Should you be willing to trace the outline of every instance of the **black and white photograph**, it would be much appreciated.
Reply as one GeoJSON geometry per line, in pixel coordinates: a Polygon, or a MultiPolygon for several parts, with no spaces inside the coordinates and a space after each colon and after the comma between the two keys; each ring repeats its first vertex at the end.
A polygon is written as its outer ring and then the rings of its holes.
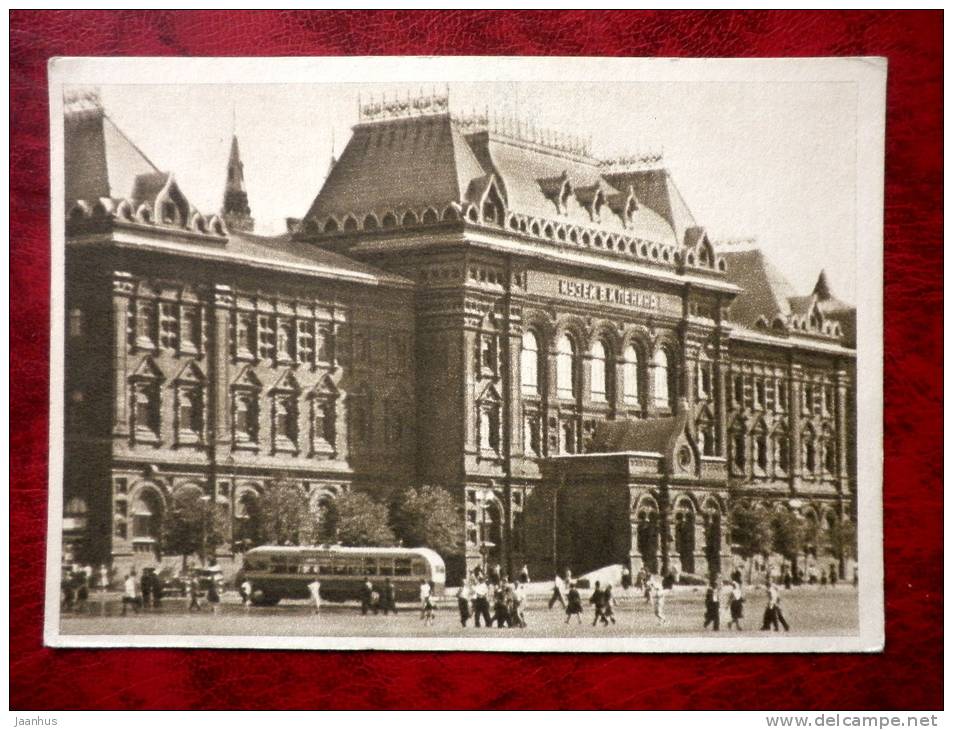
{"type": "Polygon", "coordinates": [[[331,59],[56,59],[50,67],[53,260],[50,494],[45,641],[54,647],[143,646],[497,651],[881,651],[883,644],[881,487],[883,160],[886,66],[882,59],[725,60],[407,57],[331,59]]]}

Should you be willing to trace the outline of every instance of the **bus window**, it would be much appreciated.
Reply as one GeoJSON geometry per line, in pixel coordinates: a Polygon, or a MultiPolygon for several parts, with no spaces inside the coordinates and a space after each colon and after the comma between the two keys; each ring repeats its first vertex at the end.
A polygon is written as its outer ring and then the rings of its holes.
{"type": "Polygon", "coordinates": [[[426,564],[420,561],[413,561],[413,572],[415,576],[423,576],[427,575],[427,571],[426,564]]]}
{"type": "Polygon", "coordinates": [[[363,575],[363,565],[359,558],[357,562],[353,562],[347,566],[347,571],[348,575],[357,576],[363,575]]]}
{"type": "Polygon", "coordinates": [[[324,560],[319,562],[318,567],[318,573],[321,575],[332,575],[332,566],[330,560],[324,560]]]}
{"type": "Polygon", "coordinates": [[[374,558],[366,558],[364,562],[364,571],[366,575],[378,575],[377,564],[377,560],[374,558]]]}
{"type": "Polygon", "coordinates": [[[333,575],[347,575],[348,573],[347,567],[344,563],[340,562],[335,562],[333,569],[333,575]]]}
{"type": "Polygon", "coordinates": [[[380,559],[379,564],[379,574],[383,576],[390,576],[394,575],[394,567],[392,559],[380,559]]]}
{"type": "Polygon", "coordinates": [[[285,573],[285,565],[281,563],[273,562],[271,569],[271,572],[276,574],[285,573]]]}
{"type": "Polygon", "coordinates": [[[445,575],[445,565],[437,563],[433,567],[433,571],[434,575],[445,575]]]}
{"type": "Polygon", "coordinates": [[[394,576],[407,576],[411,575],[411,560],[399,558],[395,560],[394,576]]]}

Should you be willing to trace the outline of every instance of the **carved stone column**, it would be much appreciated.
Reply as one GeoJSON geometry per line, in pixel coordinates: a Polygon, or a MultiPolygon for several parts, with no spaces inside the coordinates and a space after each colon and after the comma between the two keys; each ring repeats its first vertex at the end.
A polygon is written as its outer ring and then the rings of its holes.
{"type": "Polygon", "coordinates": [[[847,372],[839,368],[835,374],[836,402],[837,482],[841,492],[847,492],[848,472],[847,452],[849,447],[848,430],[847,396],[848,378],[847,372]]]}
{"type": "Polygon", "coordinates": [[[213,432],[211,441],[216,452],[220,447],[227,447],[231,442],[229,388],[230,342],[229,344],[230,319],[235,298],[230,287],[223,285],[215,285],[214,294],[209,369],[210,394],[213,432]]]}
{"type": "Polygon", "coordinates": [[[129,352],[128,333],[130,306],[135,288],[135,282],[130,273],[115,271],[112,276],[113,344],[113,434],[117,436],[126,436],[129,432],[129,410],[130,400],[128,388],[128,356],[129,352]]]}
{"type": "Polygon", "coordinates": [[[793,356],[788,368],[788,399],[790,457],[789,461],[790,465],[789,480],[793,491],[799,484],[802,468],[801,427],[801,399],[802,385],[801,380],[802,374],[801,367],[793,362],[793,356]]]}

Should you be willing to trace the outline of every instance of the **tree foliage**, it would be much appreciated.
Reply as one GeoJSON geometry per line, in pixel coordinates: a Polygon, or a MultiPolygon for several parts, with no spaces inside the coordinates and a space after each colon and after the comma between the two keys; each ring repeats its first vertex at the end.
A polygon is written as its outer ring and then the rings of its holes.
{"type": "Polygon", "coordinates": [[[205,550],[210,554],[214,554],[215,549],[224,543],[227,532],[227,513],[209,501],[202,500],[204,493],[199,487],[179,489],[174,495],[170,507],[163,516],[161,541],[163,553],[170,555],[182,555],[184,560],[191,555],[201,555],[203,551],[203,533],[205,538],[205,550]]]}
{"type": "Polygon", "coordinates": [[[756,556],[767,555],[772,551],[774,538],[770,514],[762,510],[758,510],[747,507],[739,507],[732,511],[731,524],[731,535],[732,541],[737,551],[746,561],[756,556]]]}
{"type": "Polygon", "coordinates": [[[310,542],[314,526],[314,520],[307,495],[295,483],[282,479],[278,479],[268,485],[257,500],[251,500],[246,504],[254,535],[253,541],[257,544],[283,545],[288,544],[296,545],[310,542]]]}
{"type": "Polygon", "coordinates": [[[841,560],[846,560],[856,555],[856,544],[857,536],[855,523],[848,520],[840,519],[833,523],[828,530],[826,535],[829,549],[832,555],[841,560]]]}
{"type": "Polygon", "coordinates": [[[443,556],[453,556],[462,555],[464,551],[464,535],[465,525],[461,506],[448,491],[434,486],[422,486],[418,488],[410,487],[399,493],[391,507],[391,524],[396,535],[407,547],[429,547],[443,556]]]}
{"type": "Polygon", "coordinates": [[[347,546],[392,546],[396,544],[396,539],[388,523],[388,511],[386,505],[376,501],[366,494],[352,491],[339,496],[327,509],[325,523],[323,530],[335,537],[335,541],[347,546]]]}
{"type": "Polygon", "coordinates": [[[796,561],[798,556],[803,550],[805,543],[805,528],[799,516],[787,510],[782,510],[775,513],[772,518],[773,547],[774,551],[792,562],[796,561]]]}

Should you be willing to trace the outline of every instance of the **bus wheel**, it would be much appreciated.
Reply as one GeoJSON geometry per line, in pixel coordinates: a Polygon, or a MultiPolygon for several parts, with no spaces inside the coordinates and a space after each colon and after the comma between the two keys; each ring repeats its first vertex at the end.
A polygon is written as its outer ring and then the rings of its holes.
{"type": "Polygon", "coordinates": [[[259,590],[256,590],[252,593],[251,600],[252,605],[257,606],[273,606],[278,604],[280,600],[280,597],[269,595],[259,590]]]}

